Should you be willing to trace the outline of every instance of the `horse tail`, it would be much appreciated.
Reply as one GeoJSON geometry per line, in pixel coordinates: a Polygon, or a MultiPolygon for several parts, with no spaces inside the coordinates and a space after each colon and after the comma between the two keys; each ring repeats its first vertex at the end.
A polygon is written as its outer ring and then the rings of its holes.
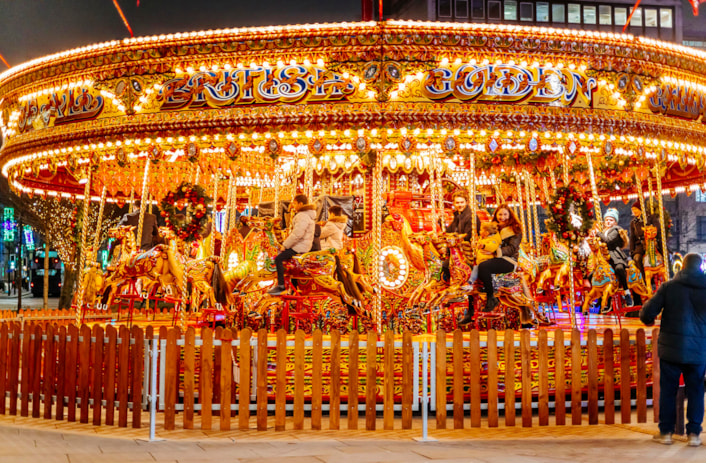
{"type": "Polygon", "coordinates": [[[228,291],[228,286],[225,278],[219,263],[214,261],[214,268],[211,285],[213,289],[215,298],[218,303],[225,307],[229,304],[228,291]]]}
{"type": "MultiPolygon", "coordinates": [[[[336,277],[343,285],[344,289],[348,296],[352,297],[362,303],[359,291],[358,292],[356,286],[342,266],[339,257],[336,255],[334,255],[336,265],[335,269],[336,273],[336,277]]],[[[349,312],[351,308],[349,305],[349,312]]]]}

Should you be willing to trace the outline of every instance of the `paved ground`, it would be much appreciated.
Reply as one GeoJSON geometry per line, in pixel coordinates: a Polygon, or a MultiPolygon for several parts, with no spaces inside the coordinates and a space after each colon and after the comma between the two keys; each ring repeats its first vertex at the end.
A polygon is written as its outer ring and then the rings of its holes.
{"type": "Polygon", "coordinates": [[[432,431],[431,436],[438,438],[437,442],[418,442],[414,438],[420,436],[420,430],[402,431],[307,431],[263,432],[251,431],[207,432],[182,430],[158,433],[158,437],[166,440],[147,442],[148,429],[129,429],[105,426],[101,427],[62,422],[5,416],[0,416],[0,463],[11,462],[71,463],[195,462],[289,463],[312,462],[354,463],[397,462],[410,463],[428,461],[436,463],[485,462],[586,462],[607,461],[619,463],[642,462],[706,461],[706,447],[690,448],[682,440],[669,447],[650,442],[655,425],[613,425],[485,429],[432,431]]]}
{"type": "MultiPolygon", "coordinates": [[[[43,306],[43,297],[34,298],[30,292],[22,294],[22,308],[41,309],[43,306]]],[[[0,295],[0,310],[16,310],[18,301],[17,295],[9,297],[5,294],[0,295]]],[[[53,310],[58,308],[59,297],[49,298],[48,303],[48,308],[53,310]]]]}

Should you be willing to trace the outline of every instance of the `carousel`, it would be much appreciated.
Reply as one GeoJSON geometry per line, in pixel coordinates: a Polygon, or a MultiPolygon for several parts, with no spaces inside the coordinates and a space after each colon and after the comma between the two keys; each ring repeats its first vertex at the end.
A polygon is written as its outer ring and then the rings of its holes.
{"type": "Polygon", "coordinates": [[[34,199],[75,201],[83,211],[99,211],[96,228],[81,220],[78,267],[81,272],[73,303],[78,322],[88,313],[105,313],[107,320],[126,308],[172,306],[174,325],[219,322],[235,327],[290,328],[429,332],[454,329],[470,294],[477,301],[475,328],[515,329],[534,320],[552,324],[564,314],[574,327],[597,298],[620,309],[619,289],[604,246],[590,232],[603,226],[601,203],[640,201],[642,211],[659,215],[659,229],[646,232],[645,280],[633,264],[627,269],[630,289],[646,298],[667,274],[665,240],[659,247],[655,235],[668,236],[662,197],[706,189],[703,116],[706,96],[706,55],[694,50],[641,37],[586,31],[493,25],[390,21],[363,23],[285,26],[180,33],[100,43],[33,60],[0,74],[0,166],[14,192],[34,199]],[[474,267],[478,224],[505,203],[521,222],[522,242],[515,272],[494,276],[499,305],[486,314],[478,287],[466,284],[474,267]],[[292,218],[286,206],[299,193],[316,206],[317,220],[326,221],[330,206],[340,205],[348,219],[343,247],[302,254],[286,263],[287,291],[275,297],[266,293],[276,281],[274,263],[292,218]],[[129,204],[141,198],[137,229],[116,226],[107,231],[115,250],[106,268],[97,262],[102,212],[106,203],[129,204]],[[468,197],[474,223],[469,237],[447,232],[453,198],[460,191],[468,197]],[[146,213],[161,214],[160,244],[149,250],[139,249],[146,213]],[[542,210],[547,214],[546,231],[539,219],[542,210]]]}

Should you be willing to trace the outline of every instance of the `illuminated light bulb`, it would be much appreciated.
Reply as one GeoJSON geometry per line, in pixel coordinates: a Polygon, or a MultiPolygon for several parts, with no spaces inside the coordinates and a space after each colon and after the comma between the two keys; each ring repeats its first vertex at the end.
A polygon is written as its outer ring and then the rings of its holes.
{"type": "Polygon", "coordinates": [[[323,59],[319,58],[317,61],[317,65],[321,67],[325,66],[324,65],[324,63],[323,59]]]}

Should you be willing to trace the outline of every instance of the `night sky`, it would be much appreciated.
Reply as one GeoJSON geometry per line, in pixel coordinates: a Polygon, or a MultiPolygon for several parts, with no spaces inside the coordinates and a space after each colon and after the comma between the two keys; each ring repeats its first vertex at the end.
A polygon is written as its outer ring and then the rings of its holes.
{"type": "MultiPolygon", "coordinates": [[[[361,0],[140,0],[140,7],[136,6],[137,0],[118,0],[136,36],[224,28],[282,24],[299,24],[321,22],[359,21],[361,17],[361,0]]],[[[121,39],[129,36],[111,0],[0,0],[0,52],[12,66],[37,57],[93,43],[121,39]]],[[[706,32],[706,4],[702,6],[700,17],[694,18],[687,0],[683,0],[685,29],[706,32]]],[[[6,69],[0,61],[0,72],[6,69]]]]}
{"type": "MultiPolygon", "coordinates": [[[[280,24],[297,24],[323,22],[360,21],[362,0],[140,0],[140,7],[136,6],[137,0],[120,0],[119,3],[129,22],[136,37],[157,34],[212,29],[280,24]]],[[[12,66],[37,57],[93,43],[130,37],[111,0],[0,0],[0,52],[12,66]]],[[[0,72],[7,68],[0,62],[0,72]]]]}

